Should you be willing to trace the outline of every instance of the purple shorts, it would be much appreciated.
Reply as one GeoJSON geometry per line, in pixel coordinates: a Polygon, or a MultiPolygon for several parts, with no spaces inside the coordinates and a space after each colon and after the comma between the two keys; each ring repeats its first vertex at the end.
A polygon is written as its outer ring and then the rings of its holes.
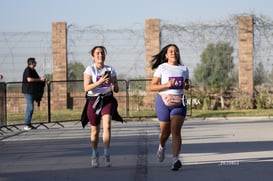
{"type": "Polygon", "coordinates": [[[87,110],[87,114],[89,121],[89,122],[92,126],[96,126],[100,124],[101,116],[109,114],[110,115],[112,115],[114,111],[113,98],[112,96],[108,96],[110,97],[105,97],[103,101],[103,106],[101,111],[99,115],[96,115],[95,111],[92,107],[95,101],[96,100],[89,100],[87,110]]]}
{"type": "Polygon", "coordinates": [[[186,106],[181,105],[180,107],[176,107],[166,106],[163,101],[161,96],[158,94],[156,98],[156,113],[159,120],[159,121],[166,122],[170,122],[170,117],[173,116],[186,116],[187,108],[186,106]]]}

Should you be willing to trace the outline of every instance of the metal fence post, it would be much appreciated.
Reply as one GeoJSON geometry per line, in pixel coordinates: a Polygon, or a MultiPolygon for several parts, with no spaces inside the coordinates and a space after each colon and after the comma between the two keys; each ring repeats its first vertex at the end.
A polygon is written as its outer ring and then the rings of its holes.
{"type": "Polygon", "coordinates": [[[51,82],[50,82],[48,83],[47,84],[47,90],[48,104],[48,123],[52,122],[51,121],[51,98],[50,91],[51,93],[50,85],[51,87],[51,82]]]}
{"type": "Polygon", "coordinates": [[[6,90],[7,84],[4,82],[0,82],[0,89],[2,97],[1,95],[0,100],[1,107],[2,109],[0,111],[0,116],[1,114],[0,121],[0,126],[7,125],[7,110],[6,99],[7,95],[6,90]]]}
{"type": "Polygon", "coordinates": [[[125,81],[126,87],[126,117],[129,117],[129,83],[126,79],[125,81]]]}

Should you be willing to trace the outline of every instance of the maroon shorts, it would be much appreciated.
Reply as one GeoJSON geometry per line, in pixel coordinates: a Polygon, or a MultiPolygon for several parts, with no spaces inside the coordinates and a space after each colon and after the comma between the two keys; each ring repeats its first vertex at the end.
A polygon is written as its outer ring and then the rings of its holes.
{"type": "Polygon", "coordinates": [[[107,97],[104,97],[103,101],[103,105],[101,111],[99,115],[96,115],[95,111],[97,111],[92,107],[95,101],[96,100],[89,100],[88,106],[87,109],[87,114],[89,121],[89,122],[92,126],[96,126],[100,124],[101,117],[104,115],[108,115],[106,114],[112,115],[114,110],[113,99],[113,97],[111,96],[107,97]]]}

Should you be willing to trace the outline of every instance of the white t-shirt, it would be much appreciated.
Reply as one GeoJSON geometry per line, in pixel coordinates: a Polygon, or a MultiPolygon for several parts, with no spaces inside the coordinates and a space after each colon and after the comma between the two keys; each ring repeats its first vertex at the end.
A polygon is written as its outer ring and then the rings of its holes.
{"type": "Polygon", "coordinates": [[[175,79],[175,86],[172,87],[168,89],[162,90],[158,93],[161,94],[161,93],[168,94],[173,94],[175,95],[184,94],[184,87],[183,89],[185,79],[189,79],[189,71],[187,67],[183,65],[170,65],[167,63],[162,63],[164,64],[160,64],[154,73],[154,77],[158,77],[161,78],[161,84],[165,84],[165,83],[169,82],[170,79],[175,79]]]}
{"type": "MultiPolygon", "coordinates": [[[[93,83],[96,82],[104,75],[105,71],[111,71],[111,77],[115,77],[116,76],[116,72],[113,67],[106,65],[103,66],[105,67],[101,70],[99,70],[94,64],[89,66],[85,69],[84,74],[86,74],[92,77],[92,81],[93,83]]],[[[104,83],[92,90],[88,91],[88,95],[92,96],[100,94],[104,94],[108,93],[112,91],[112,88],[111,83],[104,83]]]]}

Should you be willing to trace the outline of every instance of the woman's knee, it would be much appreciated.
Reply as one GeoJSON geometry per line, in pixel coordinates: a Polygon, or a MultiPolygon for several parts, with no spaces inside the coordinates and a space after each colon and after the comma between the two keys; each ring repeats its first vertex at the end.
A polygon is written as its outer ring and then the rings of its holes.
{"type": "Polygon", "coordinates": [[[184,117],[182,116],[172,116],[171,119],[171,130],[172,134],[176,135],[180,135],[181,133],[182,126],[184,122],[184,117]]]}
{"type": "Polygon", "coordinates": [[[105,130],[110,130],[111,128],[111,118],[112,120],[111,115],[106,114],[108,115],[103,115],[102,119],[103,129],[103,130],[107,131],[105,130]]]}
{"type": "Polygon", "coordinates": [[[160,122],[160,128],[162,137],[163,136],[167,136],[168,137],[169,136],[171,131],[170,127],[170,123],[168,122],[160,122]]]}
{"type": "Polygon", "coordinates": [[[98,136],[100,131],[100,126],[99,125],[97,126],[91,126],[91,135],[98,136]]]}

